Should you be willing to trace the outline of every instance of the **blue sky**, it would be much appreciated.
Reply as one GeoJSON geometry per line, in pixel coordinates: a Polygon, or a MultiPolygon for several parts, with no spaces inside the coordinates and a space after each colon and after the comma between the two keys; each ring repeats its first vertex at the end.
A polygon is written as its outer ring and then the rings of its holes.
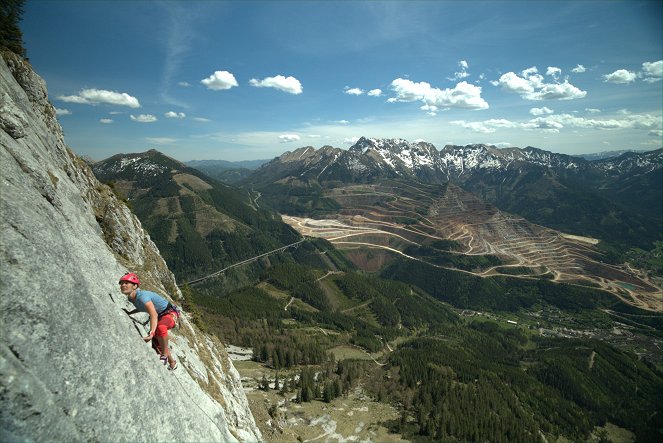
{"type": "Polygon", "coordinates": [[[657,1],[316,1],[27,1],[21,25],[30,62],[46,81],[68,143],[76,153],[100,160],[117,153],[140,152],[155,148],[179,160],[208,159],[238,160],[268,159],[303,146],[348,148],[360,136],[425,140],[436,145],[481,143],[520,147],[531,146],[560,153],[575,154],[624,149],[648,150],[663,147],[663,67],[662,30],[663,2],[657,1]]]}

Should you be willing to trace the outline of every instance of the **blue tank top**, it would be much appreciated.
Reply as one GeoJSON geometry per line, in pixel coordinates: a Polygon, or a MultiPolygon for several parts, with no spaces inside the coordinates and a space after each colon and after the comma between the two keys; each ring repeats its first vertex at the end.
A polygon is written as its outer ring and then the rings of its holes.
{"type": "Polygon", "coordinates": [[[161,314],[165,311],[168,305],[168,301],[166,299],[155,293],[150,291],[138,289],[136,292],[136,299],[132,301],[132,302],[137,309],[143,312],[147,312],[145,304],[150,301],[152,302],[156,310],[157,314],[161,314]]]}

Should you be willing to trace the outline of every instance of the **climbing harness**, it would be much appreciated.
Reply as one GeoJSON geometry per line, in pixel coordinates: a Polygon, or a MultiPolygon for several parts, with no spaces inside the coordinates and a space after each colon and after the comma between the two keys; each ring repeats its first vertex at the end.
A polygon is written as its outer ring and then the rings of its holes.
{"type": "Polygon", "coordinates": [[[160,319],[164,316],[167,315],[171,315],[176,327],[180,328],[179,327],[179,319],[181,315],[181,309],[176,305],[174,305],[169,302],[167,307],[162,313],[158,314],[158,319],[160,319]]]}

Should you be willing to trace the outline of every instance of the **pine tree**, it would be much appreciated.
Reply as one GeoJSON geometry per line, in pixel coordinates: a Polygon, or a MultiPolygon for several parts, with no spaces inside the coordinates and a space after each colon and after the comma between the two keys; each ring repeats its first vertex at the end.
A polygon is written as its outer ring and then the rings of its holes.
{"type": "Polygon", "coordinates": [[[23,43],[23,37],[22,32],[18,24],[22,18],[23,10],[24,0],[3,0],[0,4],[0,49],[4,50],[7,49],[25,58],[26,52],[23,43]]]}
{"type": "Polygon", "coordinates": [[[274,382],[275,384],[274,389],[278,391],[280,388],[279,372],[277,371],[275,376],[275,380],[274,382]]]}

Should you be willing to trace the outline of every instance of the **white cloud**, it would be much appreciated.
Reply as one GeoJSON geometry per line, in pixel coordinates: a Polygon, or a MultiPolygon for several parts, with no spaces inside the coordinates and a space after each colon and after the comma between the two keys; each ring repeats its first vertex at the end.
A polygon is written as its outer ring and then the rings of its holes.
{"type": "Polygon", "coordinates": [[[561,69],[557,67],[547,67],[546,75],[551,76],[556,80],[558,80],[558,79],[561,74],[561,69]]]}
{"type": "Polygon", "coordinates": [[[191,85],[191,84],[185,81],[180,81],[182,82],[178,82],[178,85],[184,87],[190,87],[191,85]]]}
{"type": "Polygon", "coordinates": [[[569,83],[566,80],[564,83],[546,84],[538,91],[530,95],[530,100],[541,100],[545,99],[550,100],[569,100],[583,98],[588,92],[583,91],[569,83]]]}
{"type": "Polygon", "coordinates": [[[642,64],[643,72],[644,77],[645,75],[644,81],[651,83],[659,81],[663,78],[663,60],[660,60],[656,62],[646,62],[642,64]]]}
{"type": "Polygon", "coordinates": [[[347,120],[339,120],[335,121],[333,121],[331,122],[337,124],[342,125],[348,125],[350,122],[347,120]]]}
{"type": "Polygon", "coordinates": [[[528,130],[537,130],[541,132],[553,133],[557,133],[564,127],[562,123],[546,117],[538,117],[520,125],[523,129],[528,130]]]}
{"type": "Polygon", "coordinates": [[[370,96],[378,97],[382,95],[382,90],[380,89],[373,89],[369,91],[368,91],[367,95],[370,96]]]}
{"type": "Polygon", "coordinates": [[[437,115],[438,107],[434,105],[424,105],[420,107],[421,110],[426,111],[428,115],[435,116],[437,115]]]}
{"type": "Polygon", "coordinates": [[[518,127],[520,124],[504,119],[490,119],[485,121],[467,122],[462,120],[449,122],[452,124],[458,125],[466,129],[479,133],[491,133],[495,132],[499,128],[511,128],[518,127]]]}
{"type": "Polygon", "coordinates": [[[621,84],[625,84],[633,82],[637,78],[637,74],[633,72],[629,71],[625,69],[621,69],[609,74],[603,75],[604,82],[621,84]]]}
{"type": "Polygon", "coordinates": [[[251,79],[249,83],[255,87],[268,87],[277,89],[292,94],[301,94],[303,90],[302,86],[299,80],[291,76],[285,77],[281,75],[278,75],[274,77],[268,77],[262,80],[251,79]]]}
{"type": "Polygon", "coordinates": [[[193,120],[200,122],[205,122],[203,123],[210,122],[211,120],[206,118],[200,117],[194,117],[193,120]]]}
{"type": "Polygon", "coordinates": [[[99,121],[100,123],[105,124],[109,124],[113,123],[113,119],[107,118],[101,118],[99,121]]]}
{"type": "Polygon", "coordinates": [[[579,64],[576,67],[571,70],[574,73],[582,73],[586,72],[586,68],[583,65],[579,64]]]}
{"type": "Polygon", "coordinates": [[[356,96],[364,94],[364,92],[362,89],[358,88],[352,88],[346,87],[344,92],[347,94],[352,95],[356,95],[356,96]]]}
{"type": "Polygon", "coordinates": [[[177,140],[173,138],[163,137],[147,137],[146,140],[150,143],[156,144],[159,145],[170,144],[176,142],[177,140]]]}
{"type": "Polygon", "coordinates": [[[308,137],[311,138],[321,138],[322,136],[318,134],[309,134],[308,137]]]}
{"type": "Polygon", "coordinates": [[[522,70],[521,75],[525,77],[530,77],[536,75],[538,75],[538,70],[535,66],[522,70]]]}
{"type": "Polygon", "coordinates": [[[343,143],[343,144],[354,145],[359,139],[359,137],[350,137],[348,138],[344,138],[343,143]]]}
{"type": "Polygon", "coordinates": [[[537,116],[548,114],[552,114],[554,111],[546,107],[541,107],[543,108],[531,108],[529,111],[530,114],[537,116]]]}
{"type": "Polygon", "coordinates": [[[130,116],[131,120],[142,123],[149,123],[156,122],[157,118],[153,115],[149,114],[141,114],[137,116],[131,115],[130,116]]]}
{"type": "Polygon", "coordinates": [[[468,65],[467,61],[463,60],[462,60],[458,62],[458,66],[462,69],[459,72],[455,72],[453,77],[449,78],[449,77],[446,79],[451,80],[459,80],[467,77],[471,75],[466,71],[469,65],[468,65]]]}
{"type": "Polygon", "coordinates": [[[60,116],[65,115],[70,115],[72,114],[70,110],[66,109],[55,108],[56,114],[56,115],[60,116]]]}
{"type": "Polygon", "coordinates": [[[601,111],[600,109],[592,108],[585,108],[585,111],[591,114],[593,114],[600,113],[601,111]]]}
{"type": "Polygon", "coordinates": [[[613,119],[589,119],[568,114],[562,114],[558,115],[552,115],[540,119],[552,125],[557,125],[581,128],[602,130],[623,129],[636,129],[641,130],[654,131],[663,129],[663,121],[658,117],[648,114],[622,114],[625,118],[613,119]]]}
{"type": "Polygon", "coordinates": [[[58,96],[57,99],[65,102],[91,105],[102,104],[109,104],[123,106],[127,106],[133,108],[140,108],[140,103],[136,98],[126,93],[120,93],[113,91],[94,89],[82,89],[78,95],[62,96],[58,96]]]}
{"type": "Polygon", "coordinates": [[[209,77],[202,80],[201,79],[201,83],[205,85],[208,89],[215,90],[227,90],[238,86],[238,83],[235,78],[233,74],[227,71],[216,71],[209,77]]]}
{"type": "Polygon", "coordinates": [[[451,89],[448,88],[443,90],[431,87],[429,83],[424,82],[416,83],[406,79],[398,78],[393,81],[391,85],[392,90],[396,93],[396,97],[389,98],[387,102],[407,102],[420,101],[429,106],[435,106],[439,108],[451,108],[486,109],[490,106],[481,96],[481,92],[482,88],[465,82],[458,83],[455,88],[451,89]]]}
{"type": "Polygon", "coordinates": [[[647,131],[649,135],[655,135],[663,130],[663,122],[660,118],[650,114],[624,114],[624,118],[598,119],[592,119],[566,114],[557,114],[538,117],[525,122],[514,122],[504,119],[493,119],[482,121],[466,121],[462,120],[449,122],[477,133],[492,133],[501,128],[510,128],[521,129],[546,133],[558,133],[565,128],[577,128],[601,130],[611,130],[630,129],[647,131]]]}
{"type": "MultiPolygon", "coordinates": [[[[536,67],[532,67],[522,71],[520,76],[513,72],[509,72],[502,75],[498,81],[490,82],[496,86],[500,86],[506,91],[518,93],[523,99],[530,100],[570,100],[584,97],[588,93],[572,85],[566,80],[562,83],[545,83],[543,76],[539,75],[536,67]]],[[[552,67],[548,67],[547,73],[557,80],[557,75],[562,71],[558,68],[552,67]]]]}
{"type": "Polygon", "coordinates": [[[186,117],[186,114],[182,112],[176,113],[178,112],[170,111],[168,112],[167,112],[163,115],[167,118],[173,118],[182,119],[186,117]]]}
{"type": "Polygon", "coordinates": [[[285,134],[279,136],[279,142],[282,143],[287,143],[291,142],[298,141],[300,140],[300,136],[295,134],[285,134]]]}

